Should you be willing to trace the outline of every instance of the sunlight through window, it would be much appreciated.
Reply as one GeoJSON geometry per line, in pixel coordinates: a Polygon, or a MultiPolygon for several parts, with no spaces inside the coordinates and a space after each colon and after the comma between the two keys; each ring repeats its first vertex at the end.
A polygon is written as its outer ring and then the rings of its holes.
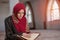
{"type": "Polygon", "coordinates": [[[26,6],[26,16],[28,23],[31,23],[32,21],[32,16],[30,8],[28,4],[26,6]]]}
{"type": "Polygon", "coordinates": [[[47,21],[49,21],[58,20],[59,18],[59,7],[56,1],[57,0],[50,0],[48,5],[47,12],[47,21]]]}

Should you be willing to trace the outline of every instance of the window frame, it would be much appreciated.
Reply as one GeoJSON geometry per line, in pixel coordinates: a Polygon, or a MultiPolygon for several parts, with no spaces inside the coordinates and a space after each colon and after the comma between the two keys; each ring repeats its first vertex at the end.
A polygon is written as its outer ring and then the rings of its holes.
{"type": "Polygon", "coordinates": [[[33,27],[29,29],[36,29],[35,25],[34,14],[32,6],[30,2],[28,1],[24,3],[26,7],[27,3],[28,4],[31,10],[32,15],[32,19],[33,27]]]}

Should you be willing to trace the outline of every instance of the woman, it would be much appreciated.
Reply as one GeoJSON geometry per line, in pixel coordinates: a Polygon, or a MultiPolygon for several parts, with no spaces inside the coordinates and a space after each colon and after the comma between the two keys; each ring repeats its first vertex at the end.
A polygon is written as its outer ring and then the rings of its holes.
{"type": "Polygon", "coordinates": [[[5,25],[6,35],[5,40],[23,40],[23,38],[21,36],[23,35],[28,36],[27,32],[28,34],[30,32],[28,27],[26,17],[25,19],[26,12],[24,4],[20,3],[18,3],[14,6],[13,11],[13,15],[6,18],[5,21],[5,25]]]}

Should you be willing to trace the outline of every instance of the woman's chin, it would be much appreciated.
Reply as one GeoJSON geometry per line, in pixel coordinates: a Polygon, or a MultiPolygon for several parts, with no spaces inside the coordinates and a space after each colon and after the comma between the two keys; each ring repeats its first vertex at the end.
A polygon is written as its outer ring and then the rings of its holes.
{"type": "Polygon", "coordinates": [[[21,19],[23,18],[18,18],[21,19]]]}

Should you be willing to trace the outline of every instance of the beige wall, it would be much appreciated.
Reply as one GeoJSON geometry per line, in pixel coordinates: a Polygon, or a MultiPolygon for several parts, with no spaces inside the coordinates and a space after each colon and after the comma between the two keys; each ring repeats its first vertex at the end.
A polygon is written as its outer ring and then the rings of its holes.
{"type": "MultiPolygon", "coordinates": [[[[20,2],[23,2],[30,1],[33,8],[35,20],[36,28],[39,29],[44,29],[44,24],[45,18],[46,8],[45,10],[46,6],[47,0],[20,0],[20,2]]],[[[60,29],[60,22],[59,19],[57,24],[57,21],[49,22],[47,22],[47,29],[60,29]]]]}
{"type": "Polygon", "coordinates": [[[8,16],[9,12],[9,4],[7,3],[0,3],[0,31],[4,31],[5,29],[4,23],[4,19],[8,16]]]}
{"type": "MultiPolygon", "coordinates": [[[[20,2],[24,2],[29,1],[31,2],[34,13],[34,17],[36,26],[36,29],[44,29],[44,19],[45,21],[44,17],[45,18],[44,14],[45,16],[45,12],[46,4],[47,0],[20,0],[20,2]]],[[[11,4],[7,3],[6,4],[0,3],[0,31],[4,31],[5,30],[4,25],[4,19],[8,16],[9,16],[11,12],[9,6],[11,4]]],[[[59,23],[55,23],[58,21],[55,22],[54,20],[55,24],[52,24],[52,22],[48,22],[47,27],[49,29],[60,29],[60,21],[59,23]]],[[[11,7],[12,7],[12,6],[11,5],[11,7]]]]}
{"type": "Polygon", "coordinates": [[[26,0],[24,1],[22,0],[19,1],[22,2],[30,1],[34,12],[34,15],[36,27],[38,29],[43,29],[44,27],[44,22],[45,18],[44,20],[45,8],[46,0],[26,0]]]}
{"type": "Polygon", "coordinates": [[[4,22],[5,18],[11,15],[12,14],[13,6],[19,1],[17,0],[12,1],[14,0],[1,0],[0,3],[0,31],[5,31],[5,26],[4,22]]]}

